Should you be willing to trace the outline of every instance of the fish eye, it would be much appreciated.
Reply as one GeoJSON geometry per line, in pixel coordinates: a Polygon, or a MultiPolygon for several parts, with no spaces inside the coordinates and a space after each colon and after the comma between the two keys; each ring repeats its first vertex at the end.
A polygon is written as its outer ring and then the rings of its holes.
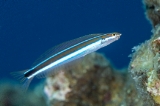
{"type": "Polygon", "coordinates": [[[117,34],[113,33],[112,36],[115,36],[117,34]]]}

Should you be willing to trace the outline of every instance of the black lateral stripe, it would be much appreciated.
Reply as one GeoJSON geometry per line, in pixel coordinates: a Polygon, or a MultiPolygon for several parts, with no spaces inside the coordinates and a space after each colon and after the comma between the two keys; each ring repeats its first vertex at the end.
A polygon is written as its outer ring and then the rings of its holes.
{"type": "Polygon", "coordinates": [[[35,69],[31,70],[25,73],[24,76],[24,77],[28,77],[37,71],[38,70],[33,70],[35,69]]]}

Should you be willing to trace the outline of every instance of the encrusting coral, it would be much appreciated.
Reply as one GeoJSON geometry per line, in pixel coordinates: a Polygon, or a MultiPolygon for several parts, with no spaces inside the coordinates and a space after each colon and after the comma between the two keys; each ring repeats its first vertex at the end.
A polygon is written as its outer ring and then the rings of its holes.
{"type": "Polygon", "coordinates": [[[145,6],[146,12],[145,12],[147,16],[147,17],[151,22],[154,27],[160,23],[160,0],[143,0],[143,2],[145,6]]]}
{"type": "Polygon", "coordinates": [[[93,53],[84,57],[83,62],[81,62],[70,69],[62,69],[61,72],[56,75],[47,78],[45,87],[44,88],[44,92],[46,93],[48,100],[49,105],[52,106],[121,106],[119,105],[127,106],[131,105],[138,106],[143,106],[143,101],[140,100],[142,99],[138,99],[138,94],[135,87],[133,82],[127,74],[126,75],[127,71],[119,72],[112,68],[110,64],[103,55],[97,53],[93,53]]]}

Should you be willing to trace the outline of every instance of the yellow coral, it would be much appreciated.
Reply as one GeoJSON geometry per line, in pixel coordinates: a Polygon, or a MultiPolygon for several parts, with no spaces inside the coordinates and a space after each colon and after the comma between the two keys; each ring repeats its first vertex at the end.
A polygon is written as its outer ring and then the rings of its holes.
{"type": "Polygon", "coordinates": [[[160,96],[153,96],[154,101],[158,104],[160,104],[160,96]]]}

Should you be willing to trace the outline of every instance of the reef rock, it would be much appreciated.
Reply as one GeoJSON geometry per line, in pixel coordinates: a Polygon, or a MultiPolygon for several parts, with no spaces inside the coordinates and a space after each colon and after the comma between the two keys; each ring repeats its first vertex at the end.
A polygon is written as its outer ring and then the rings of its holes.
{"type": "Polygon", "coordinates": [[[155,29],[153,30],[153,34],[152,38],[139,46],[135,47],[134,48],[135,53],[132,56],[132,60],[130,64],[130,68],[129,69],[136,83],[139,90],[140,91],[143,98],[143,99],[147,101],[146,103],[147,106],[151,106],[155,105],[160,106],[160,25],[157,25],[155,29]]]}
{"type": "Polygon", "coordinates": [[[132,55],[132,60],[130,63],[129,69],[132,76],[135,82],[143,100],[145,100],[146,106],[160,106],[160,0],[144,0],[144,4],[146,8],[146,14],[148,18],[151,22],[153,26],[154,26],[152,31],[153,35],[152,35],[151,39],[146,41],[140,45],[133,48],[134,53],[132,55]]]}
{"type": "Polygon", "coordinates": [[[123,72],[119,70],[115,70],[102,54],[94,53],[93,53],[84,57],[83,61],[75,65],[70,70],[69,68],[65,69],[65,68],[60,70],[62,71],[53,76],[47,78],[46,80],[46,84],[44,88],[44,91],[46,95],[48,102],[49,106],[132,106],[143,106],[143,102],[142,100],[138,98],[138,94],[136,90],[136,88],[131,78],[127,75],[127,71],[125,69],[123,72]]]}
{"type": "Polygon", "coordinates": [[[154,27],[160,23],[160,0],[143,0],[143,2],[145,6],[146,12],[145,13],[147,17],[151,22],[154,27]]]}

